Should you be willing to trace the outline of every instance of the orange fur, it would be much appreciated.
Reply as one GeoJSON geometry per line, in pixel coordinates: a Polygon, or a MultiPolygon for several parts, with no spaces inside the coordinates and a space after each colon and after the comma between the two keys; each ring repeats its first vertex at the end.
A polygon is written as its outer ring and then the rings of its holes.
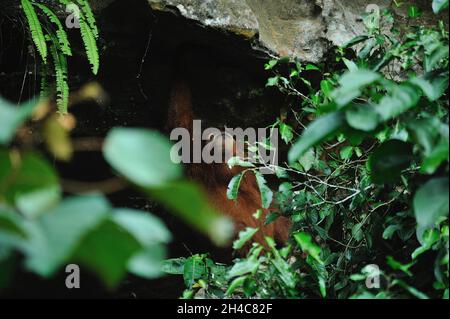
{"type": "MultiPolygon", "coordinates": [[[[241,168],[236,167],[230,170],[225,162],[220,164],[216,163],[210,164],[201,163],[197,164],[187,164],[187,170],[189,177],[203,185],[212,204],[220,211],[231,218],[235,225],[236,233],[248,227],[260,228],[252,240],[265,246],[264,236],[274,237],[277,242],[285,242],[288,238],[290,223],[286,218],[280,217],[274,222],[268,225],[264,225],[265,218],[269,211],[261,208],[261,200],[259,191],[254,174],[245,174],[241,183],[238,199],[234,201],[228,199],[226,194],[228,185],[232,177],[241,171],[241,168]],[[252,216],[260,208],[263,212],[262,216],[257,220],[252,216]]],[[[192,134],[192,122],[194,118],[192,108],[191,94],[188,85],[181,81],[177,81],[173,87],[170,98],[167,128],[172,129],[178,127],[182,127],[188,129],[192,134]]]]}

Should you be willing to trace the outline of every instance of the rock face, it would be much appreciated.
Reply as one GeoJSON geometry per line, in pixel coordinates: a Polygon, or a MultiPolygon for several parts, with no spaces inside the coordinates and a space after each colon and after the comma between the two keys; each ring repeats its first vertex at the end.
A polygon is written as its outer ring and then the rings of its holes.
{"type": "MultiPolygon", "coordinates": [[[[147,0],[154,10],[175,12],[189,19],[194,20],[205,26],[212,27],[235,33],[248,38],[256,39],[256,44],[262,49],[277,55],[286,55],[295,56],[303,60],[317,62],[322,58],[331,45],[340,45],[362,32],[363,28],[361,16],[366,10],[374,8],[385,9],[391,1],[381,0],[354,0],[350,1],[338,0],[147,0]]],[[[406,10],[410,4],[414,4],[423,10],[424,14],[419,23],[424,24],[437,20],[431,11],[431,5],[429,0],[402,1],[403,5],[399,8],[393,8],[400,18],[407,18],[406,10]]],[[[442,19],[449,20],[443,15],[442,19]]]]}

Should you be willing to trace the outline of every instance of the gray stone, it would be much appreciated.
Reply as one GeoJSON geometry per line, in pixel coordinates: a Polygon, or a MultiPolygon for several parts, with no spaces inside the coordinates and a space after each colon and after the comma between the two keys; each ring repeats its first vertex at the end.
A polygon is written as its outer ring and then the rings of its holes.
{"type": "MultiPolygon", "coordinates": [[[[398,17],[397,22],[400,28],[410,22],[407,15],[407,8],[413,4],[419,7],[423,12],[422,17],[415,21],[419,24],[426,25],[435,24],[437,19],[431,9],[431,0],[403,0],[399,9],[395,6],[393,1],[381,0],[147,0],[153,10],[175,12],[188,19],[193,20],[205,26],[235,33],[246,38],[257,40],[259,48],[278,56],[294,56],[306,61],[317,62],[321,60],[332,45],[340,45],[363,32],[362,14],[368,9],[378,6],[381,10],[389,6],[394,10],[398,17]]],[[[99,10],[108,5],[115,0],[90,0],[94,7],[99,10]]],[[[448,26],[448,16],[444,13],[438,17],[444,20],[448,26]]]]}

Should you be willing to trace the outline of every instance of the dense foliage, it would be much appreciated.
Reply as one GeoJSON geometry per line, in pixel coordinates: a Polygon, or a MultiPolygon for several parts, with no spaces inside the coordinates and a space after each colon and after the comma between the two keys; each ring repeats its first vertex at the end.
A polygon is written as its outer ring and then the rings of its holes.
{"type": "MultiPolygon", "coordinates": [[[[56,160],[69,160],[74,151],[70,134],[74,127],[71,115],[56,115],[51,100],[44,96],[38,101],[30,101],[18,107],[0,98],[0,290],[6,286],[19,266],[46,278],[53,276],[67,264],[78,263],[91,269],[110,287],[116,286],[127,272],[146,278],[155,278],[165,273],[183,276],[186,287],[183,298],[234,298],[448,298],[449,213],[448,186],[449,129],[448,124],[448,34],[442,22],[434,28],[413,25],[397,31],[392,13],[375,11],[364,18],[367,33],[336,49],[331,62],[320,65],[305,64],[288,58],[269,61],[265,68],[272,74],[266,85],[285,93],[291,110],[275,121],[271,128],[279,128],[282,140],[289,146],[288,161],[277,167],[245,158],[231,158],[229,166],[242,166],[246,171],[231,180],[227,194],[230,200],[238,198],[242,174],[256,174],[263,207],[273,209],[264,222],[271,223],[281,215],[291,218],[294,224],[290,241],[285,247],[277,247],[272,238],[266,238],[267,246],[254,244],[246,256],[235,259],[231,265],[218,264],[206,254],[166,260],[166,247],[172,236],[162,222],[150,213],[122,208],[114,208],[102,194],[89,194],[70,197],[65,196],[58,174],[42,153],[42,145],[56,160]],[[278,181],[278,192],[273,192],[259,170],[262,166],[273,171],[278,181]],[[324,76],[318,85],[308,79],[311,72],[324,76]]],[[[184,180],[180,166],[170,161],[170,145],[166,138],[151,130],[115,128],[107,136],[102,149],[104,157],[123,183],[132,185],[220,245],[226,243],[231,231],[229,221],[214,211],[196,185],[184,180]]],[[[47,50],[52,51],[59,99],[58,110],[65,114],[68,96],[65,60],[71,50],[65,33],[52,9],[36,0],[22,0],[22,7],[29,23],[31,36],[43,62],[47,66],[47,50]]],[[[80,24],[87,55],[95,74],[98,68],[97,31],[86,1],[78,0],[85,15],[80,24]]],[[[247,228],[232,245],[235,250],[242,248],[260,230],[247,228]]],[[[433,9],[437,12],[448,6],[448,1],[434,1],[433,9]]],[[[99,94],[97,86],[80,90],[79,95],[99,94]]],[[[420,12],[413,6],[409,11],[412,24],[420,12]]],[[[258,210],[252,217],[263,218],[258,210]]],[[[269,140],[262,146],[272,148],[269,140]]]]}
{"type": "MultiPolygon", "coordinates": [[[[133,209],[113,207],[104,195],[95,193],[66,197],[57,172],[53,166],[38,150],[39,141],[46,141],[48,151],[61,160],[61,154],[71,153],[73,143],[69,136],[71,129],[69,116],[56,115],[50,100],[31,101],[18,107],[0,98],[0,290],[5,287],[18,269],[25,269],[46,278],[52,277],[71,263],[82,265],[102,279],[108,287],[116,287],[127,272],[147,279],[162,276],[161,264],[166,255],[166,245],[172,237],[162,221],[149,213],[133,209]],[[31,141],[27,132],[32,132],[31,141]]],[[[158,132],[142,129],[115,128],[109,133],[104,143],[103,154],[108,163],[121,175],[126,186],[125,179],[144,193],[159,202],[220,246],[229,240],[231,226],[228,220],[220,216],[210,207],[197,186],[183,179],[181,166],[170,161],[171,143],[158,132]],[[175,203],[172,196],[178,198],[175,203]]],[[[91,93],[97,89],[95,85],[83,90],[91,93]]]]}
{"type": "MultiPolygon", "coordinates": [[[[231,266],[216,264],[205,255],[166,261],[165,272],[184,275],[187,288],[184,297],[199,297],[326,298],[448,298],[448,271],[449,239],[448,218],[449,206],[448,157],[449,153],[448,108],[448,33],[441,22],[436,28],[410,25],[407,30],[396,30],[392,12],[373,12],[364,18],[368,33],[357,37],[336,50],[335,61],[324,65],[305,65],[287,58],[269,61],[265,68],[274,72],[267,85],[278,88],[292,99],[292,114],[276,120],[282,139],[291,146],[287,165],[269,166],[279,179],[279,187],[273,202],[278,211],[269,215],[265,223],[273,222],[279,215],[289,216],[294,223],[290,245],[277,250],[272,239],[267,237],[267,248],[255,243],[246,258],[237,258],[231,266]],[[320,71],[324,76],[317,89],[304,77],[310,71],[320,71]],[[301,87],[306,88],[309,94],[302,93],[301,87]]],[[[241,233],[234,246],[237,250],[259,230],[249,228],[241,233]]],[[[257,168],[243,158],[231,160],[229,164],[246,167],[246,173],[257,172],[257,168]]],[[[228,195],[230,199],[236,198],[240,179],[239,175],[230,182],[228,195]]],[[[261,187],[263,206],[268,207],[273,196],[261,187]]],[[[417,8],[409,8],[411,19],[419,15],[417,8]]],[[[441,8],[434,1],[433,6],[437,10],[441,8]]]]}

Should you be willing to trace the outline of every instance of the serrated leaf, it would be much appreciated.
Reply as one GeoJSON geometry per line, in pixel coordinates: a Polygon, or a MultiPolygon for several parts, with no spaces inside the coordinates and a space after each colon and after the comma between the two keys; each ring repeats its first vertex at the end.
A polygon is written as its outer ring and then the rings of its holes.
{"type": "Polygon", "coordinates": [[[230,181],[228,185],[227,192],[227,198],[231,200],[235,200],[237,199],[240,186],[244,173],[242,172],[233,177],[230,181]]]}
{"type": "Polygon", "coordinates": [[[242,248],[259,230],[259,228],[255,228],[247,227],[246,229],[240,232],[239,233],[239,238],[235,241],[233,243],[233,249],[238,250],[242,248]]]}
{"type": "Polygon", "coordinates": [[[273,197],[273,193],[271,189],[267,186],[266,181],[262,174],[258,171],[254,171],[258,187],[260,191],[261,199],[261,204],[263,208],[269,208],[271,203],[272,203],[273,197]]]}

